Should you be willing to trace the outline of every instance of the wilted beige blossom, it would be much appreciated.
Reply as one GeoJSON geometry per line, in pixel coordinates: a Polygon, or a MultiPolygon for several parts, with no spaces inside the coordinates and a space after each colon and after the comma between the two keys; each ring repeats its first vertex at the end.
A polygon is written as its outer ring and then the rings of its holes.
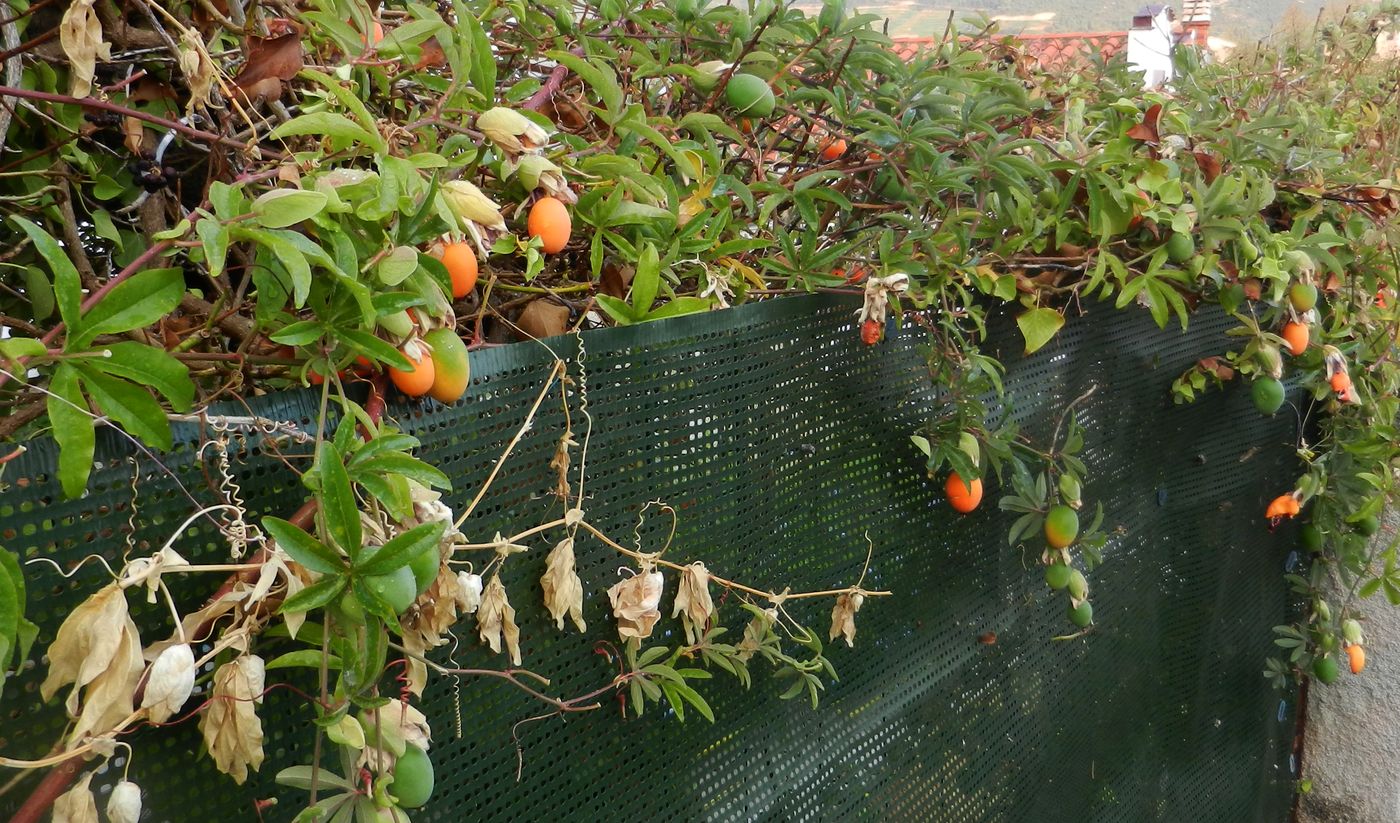
{"type": "Polygon", "coordinates": [[[851,591],[838,596],[837,600],[832,612],[832,622],[829,634],[829,639],[833,640],[839,636],[844,635],[847,645],[852,647],[856,630],[854,622],[855,615],[863,605],[864,595],[858,591],[851,591]]]}
{"type": "Polygon", "coordinates": [[[448,643],[448,632],[456,623],[462,611],[459,605],[462,601],[461,578],[449,571],[438,576],[400,621],[404,647],[413,654],[408,659],[409,688],[413,693],[421,695],[427,681],[427,667],[418,658],[426,655],[431,649],[448,643]]]}
{"type": "Polygon", "coordinates": [[[636,638],[643,639],[649,637],[660,616],[659,606],[664,588],[664,578],[660,572],[652,570],[632,576],[613,585],[608,591],[614,614],[618,622],[618,632],[622,639],[636,638]]]}
{"type": "Polygon", "coordinates": [[[500,653],[503,638],[513,666],[520,666],[522,660],[519,645],[519,630],[514,621],[515,611],[509,604],[506,593],[498,571],[485,587],[477,614],[479,638],[496,653],[500,653]]]}
{"type": "Polygon", "coordinates": [[[483,582],[479,575],[465,571],[457,572],[458,585],[456,595],[456,601],[459,611],[464,614],[474,614],[482,604],[483,582]]]}
{"type": "Polygon", "coordinates": [[[200,723],[200,728],[209,751],[218,769],[229,775],[240,785],[246,781],[249,767],[258,771],[263,760],[263,733],[260,720],[256,713],[256,704],[261,703],[265,673],[264,660],[248,653],[219,667],[215,672],[211,699],[200,723]]]}
{"type": "Polygon", "coordinates": [[[406,701],[395,701],[362,714],[359,721],[365,732],[365,743],[357,762],[357,767],[368,767],[381,772],[389,770],[397,757],[402,755],[408,743],[426,751],[430,748],[431,731],[428,721],[421,711],[406,701]]]}
{"type": "Polygon", "coordinates": [[[77,720],[70,734],[70,740],[79,741],[90,735],[110,732],[134,711],[134,692],[144,667],[138,629],[129,616],[125,596],[118,583],[112,583],[92,595],[66,618],[48,652],[50,670],[40,689],[41,697],[47,701],[64,685],[74,684],[64,704],[69,716],[77,720]]]}
{"type": "Polygon", "coordinates": [[[737,652],[736,657],[742,661],[748,661],[762,646],[777,618],[777,609],[770,608],[754,615],[745,627],[741,641],[736,647],[737,652]]]}
{"type": "Polygon", "coordinates": [[[547,558],[546,570],[541,580],[545,603],[559,629],[563,630],[566,615],[571,618],[580,632],[586,631],[586,625],[582,615],[583,587],[576,570],[576,561],[573,548],[574,542],[572,538],[565,538],[556,545],[547,558]]]}
{"type": "Polygon", "coordinates": [[[507,228],[499,206],[484,194],[474,185],[467,181],[455,180],[442,185],[441,194],[449,210],[456,218],[461,229],[472,237],[484,259],[488,254],[487,247],[497,236],[506,232],[507,228]]]}
{"type": "Polygon", "coordinates": [[[516,111],[503,107],[495,107],[480,115],[477,120],[477,127],[494,143],[506,153],[515,154],[542,149],[549,141],[549,133],[535,122],[516,111]]]}
{"type": "Polygon", "coordinates": [[[90,785],[94,772],[89,771],[68,791],[57,798],[53,803],[52,816],[52,823],[99,823],[96,801],[90,789],[90,785]]]}
{"type": "Polygon", "coordinates": [[[539,155],[525,155],[513,164],[506,164],[511,174],[517,176],[525,190],[532,191],[538,189],[566,203],[577,203],[577,197],[569,187],[561,169],[554,163],[539,155]]]}
{"type": "Polygon", "coordinates": [[[176,644],[167,647],[160,653],[150,667],[143,695],[141,706],[148,709],[150,720],[156,723],[166,722],[184,705],[192,692],[195,680],[195,660],[191,647],[187,644],[176,644]]]}
{"type": "Polygon", "coordinates": [[[106,812],[109,823],[138,823],[142,808],[141,790],[136,783],[124,779],[116,784],[109,798],[106,808],[106,812]]]}
{"type": "Polygon", "coordinates": [[[673,608],[672,618],[680,614],[689,644],[695,644],[703,637],[715,609],[708,587],[711,575],[702,562],[697,561],[686,566],[681,572],[673,608]]]}

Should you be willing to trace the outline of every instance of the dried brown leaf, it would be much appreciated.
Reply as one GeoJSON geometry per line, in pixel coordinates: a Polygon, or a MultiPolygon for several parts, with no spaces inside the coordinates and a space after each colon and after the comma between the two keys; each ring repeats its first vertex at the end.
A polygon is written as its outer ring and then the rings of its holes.
{"type": "Polygon", "coordinates": [[[263,759],[263,730],[254,707],[261,702],[265,675],[264,662],[259,656],[248,654],[226,663],[216,670],[211,700],[200,722],[200,728],[209,751],[220,771],[228,774],[240,785],[246,781],[249,767],[258,771],[263,759]]]}
{"type": "Polygon", "coordinates": [[[586,631],[586,624],[582,616],[583,594],[582,582],[577,573],[573,538],[565,538],[556,545],[547,558],[546,570],[541,580],[545,604],[560,630],[564,629],[566,615],[572,620],[580,632],[586,631]]]}
{"type": "Polygon", "coordinates": [[[68,791],[58,797],[53,804],[52,823],[99,823],[96,801],[90,787],[94,772],[89,771],[68,791]]]}
{"type": "MultiPolygon", "coordinates": [[[[426,655],[431,649],[448,643],[447,633],[463,612],[461,604],[469,594],[462,591],[463,583],[460,576],[442,565],[438,576],[400,622],[405,648],[419,656],[426,655]]],[[[409,685],[414,694],[421,694],[426,684],[427,669],[419,660],[409,657],[409,685]]]]}
{"type": "Polygon", "coordinates": [[[855,616],[863,604],[864,595],[856,590],[838,596],[837,601],[832,611],[832,622],[829,634],[829,639],[833,640],[840,636],[844,636],[848,646],[853,646],[856,629],[854,622],[855,616]]]}
{"type": "Polygon", "coordinates": [[[561,436],[557,445],[555,453],[550,462],[549,466],[556,474],[555,495],[562,499],[567,501],[571,494],[571,487],[568,476],[571,464],[570,449],[580,445],[574,440],[572,430],[566,430],[561,436]]]}
{"type": "Polygon", "coordinates": [[[519,630],[514,621],[515,611],[509,604],[506,592],[497,571],[484,589],[480,606],[478,610],[478,630],[481,641],[485,643],[496,653],[500,653],[503,638],[513,666],[521,665],[521,655],[519,647],[519,630]]]}
{"type": "Polygon", "coordinates": [[[60,44],[69,61],[70,85],[70,96],[82,98],[90,94],[95,76],[95,67],[99,59],[106,61],[111,59],[110,44],[104,42],[101,22],[95,10],[95,0],[73,0],[63,15],[60,25],[60,44]]]}
{"type": "Polygon", "coordinates": [[[269,31],[286,31],[269,37],[249,37],[245,47],[247,59],[243,68],[233,81],[251,99],[259,98],[274,99],[281,96],[282,82],[292,80],[304,66],[303,46],[299,26],[282,26],[275,29],[269,24],[269,31]]]}
{"type": "Polygon", "coordinates": [[[179,49],[179,65],[187,81],[189,96],[185,111],[190,112],[209,103],[215,79],[216,70],[208,55],[205,45],[192,29],[187,29],[182,33],[179,49]]]}
{"type": "Polygon", "coordinates": [[[672,616],[680,615],[689,643],[694,644],[703,638],[715,609],[709,590],[710,573],[702,562],[697,561],[688,565],[681,571],[672,616]]]}
{"type": "Polygon", "coordinates": [[[126,115],[122,120],[123,144],[130,152],[139,156],[144,152],[144,124],[141,119],[126,115]]]}
{"type": "Polygon", "coordinates": [[[524,307],[515,321],[516,326],[524,333],[533,338],[542,339],[562,335],[568,330],[570,309],[542,298],[533,301],[524,307]]]}
{"type": "Polygon", "coordinates": [[[777,619],[777,610],[769,608],[760,614],[756,614],[745,627],[741,641],[736,647],[738,660],[747,662],[760,649],[777,619]]]}
{"type": "Polygon", "coordinates": [[[608,593],[618,625],[619,635],[625,640],[631,638],[645,639],[649,637],[660,616],[659,606],[664,588],[664,579],[661,573],[653,570],[620,581],[609,589],[608,593]]]}

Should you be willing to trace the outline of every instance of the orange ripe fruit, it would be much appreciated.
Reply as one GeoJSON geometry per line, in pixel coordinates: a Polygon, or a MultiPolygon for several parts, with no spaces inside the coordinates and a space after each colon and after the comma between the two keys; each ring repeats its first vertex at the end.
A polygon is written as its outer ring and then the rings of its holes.
{"type": "Polygon", "coordinates": [[[983,491],[981,479],[973,479],[970,484],[967,483],[955,472],[949,474],[944,488],[950,504],[957,512],[966,513],[973,511],[981,502],[983,491]]]}
{"type": "Polygon", "coordinates": [[[1348,374],[1344,371],[1338,371],[1331,376],[1330,380],[1330,384],[1334,391],[1340,394],[1345,394],[1352,386],[1352,382],[1348,374]]]}
{"type": "Polygon", "coordinates": [[[391,380],[402,393],[411,397],[419,397],[428,393],[435,382],[435,368],[434,363],[426,349],[414,344],[403,347],[401,351],[413,366],[410,370],[401,370],[392,366],[389,371],[391,380]]]}
{"type": "Polygon", "coordinates": [[[444,247],[440,259],[448,271],[451,281],[453,299],[460,299],[471,293],[477,283],[479,269],[477,257],[470,244],[463,242],[454,242],[444,247]]]}
{"type": "Polygon", "coordinates": [[[861,340],[867,345],[874,345],[879,342],[882,336],[883,326],[879,323],[872,319],[868,319],[863,324],[861,330],[861,340]]]}
{"type": "Polygon", "coordinates": [[[833,141],[829,141],[824,144],[821,149],[821,157],[827,161],[833,161],[838,159],[844,155],[847,150],[847,142],[843,139],[837,139],[833,141]]]}
{"type": "Polygon", "coordinates": [[[1366,663],[1366,657],[1365,652],[1362,646],[1358,644],[1353,644],[1346,647],[1346,650],[1350,666],[1350,670],[1352,674],[1360,674],[1365,667],[1366,663]]]}
{"type": "Polygon", "coordinates": [[[1290,353],[1295,356],[1301,355],[1306,349],[1309,343],[1310,333],[1307,325],[1299,322],[1289,322],[1281,329],[1280,336],[1287,342],[1290,353]]]}
{"type": "Polygon", "coordinates": [[[551,196],[546,196],[539,199],[530,210],[527,222],[527,230],[530,235],[541,239],[544,252],[553,254],[563,250],[568,243],[571,232],[571,219],[567,209],[561,201],[551,196]]]}

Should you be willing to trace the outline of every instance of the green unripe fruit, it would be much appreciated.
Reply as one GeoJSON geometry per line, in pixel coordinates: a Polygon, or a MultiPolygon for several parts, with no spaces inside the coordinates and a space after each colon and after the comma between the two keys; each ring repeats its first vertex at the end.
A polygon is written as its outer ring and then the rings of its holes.
{"type": "Polygon", "coordinates": [[[410,561],[409,566],[415,581],[416,595],[421,596],[433,583],[439,575],[441,556],[436,546],[425,551],[410,561]]]}
{"type": "Polygon", "coordinates": [[[1189,234],[1182,232],[1174,232],[1165,244],[1169,261],[1176,263],[1183,263],[1195,256],[1196,251],[1194,241],[1189,234]]]}
{"type": "Polygon", "coordinates": [[[397,759],[393,772],[394,779],[389,789],[401,807],[414,808],[422,806],[432,795],[435,781],[432,763],[425,751],[415,745],[410,744],[406,748],[404,754],[397,759]]]}
{"type": "Polygon", "coordinates": [[[1326,601],[1322,600],[1318,600],[1314,609],[1319,619],[1324,622],[1330,621],[1332,617],[1330,607],[1326,601]]]}
{"type": "Polygon", "coordinates": [[[1337,661],[1330,656],[1319,658],[1315,661],[1313,667],[1313,671],[1318,680],[1325,684],[1332,684],[1339,678],[1339,667],[1337,661]]]}
{"type": "Polygon", "coordinates": [[[393,337],[401,339],[408,337],[415,327],[406,309],[377,318],[377,326],[393,337]]]}
{"type": "Polygon", "coordinates": [[[676,19],[682,22],[691,22],[696,18],[697,8],[696,0],[675,0],[673,8],[676,19]]]}
{"type": "Polygon", "coordinates": [[[1087,628],[1093,622],[1093,613],[1092,604],[1085,602],[1076,607],[1072,605],[1068,610],[1068,617],[1071,623],[1080,628],[1087,628]]]}
{"type": "Polygon", "coordinates": [[[1077,537],[1079,529],[1079,521],[1077,513],[1067,505],[1058,505],[1051,508],[1045,517],[1044,532],[1048,544],[1054,548],[1065,548],[1071,545],[1077,537]]]}
{"type": "Polygon", "coordinates": [[[1313,523],[1305,523],[1300,529],[1300,544],[1307,551],[1311,553],[1321,553],[1324,545],[1324,538],[1320,528],[1313,523]]]}
{"type": "Polygon", "coordinates": [[[1317,304],[1318,292],[1316,286],[1306,283],[1295,283],[1289,290],[1289,302],[1295,310],[1301,312],[1310,310],[1317,304]]]}
{"type": "Polygon", "coordinates": [[[772,115],[776,105],[776,100],[772,90],[766,81],[756,75],[745,73],[737,73],[732,75],[725,89],[726,100],[742,116],[754,118],[763,118],[772,115]]]}
{"type": "Polygon", "coordinates": [[[1373,536],[1380,530],[1380,520],[1374,516],[1369,516],[1361,519],[1354,523],[1353,527],[1356,532],[1367,537],[1373,536]]]}
{"type": "Polygon", "coordinates": [[[1282,407],[1285,397],[1285,391],[1282,382],[1273,378],[1264,377],[1255,380],[1252,386],[1251,393],[1254,404],[1260,413],[1266,415],[1273,415],[1282,407]]]}
{"type": "Polygon", "coordinates": [[[1069,585],[1073,571],[1069,566],[1062,563],[1048,565],[1045,572],[1045,579],[1048,586],[1054,590],[1061,590],[1065,588],[1069,585]]]}
{"type": "Polygon", "coordinates": [[[339,600],[337,605],[340,619],[352,625],[360,625],[364,623],[365,616],[363,606],[353,592],[346,591],[339,600]]]}
{"type": "Polygon", "coordinates": [[[1068,582],[1068,590],[1072,599],[1077,600],[1084,600],[1087,598],[1088,590],[1087,578],[1078,570],[1071,570],[1070,576],[1068,582]]]}
{"type": "Polygon", "coordinates": [[[1342,622],[1342,630],[1344,639],[1349,643],[1356,644],[1362,643],[1363,638],[1362,634],[1362,630],[1359,622],[1353,619],[1348,619],[1342,622]]]}
{"type": "Polygon", "coordinates": [[[417,598],[417,588],[413,570],[406,565],[390,573],[365,578],[366,586],[387,603],[396,615],[405,612],[417,598]]]}

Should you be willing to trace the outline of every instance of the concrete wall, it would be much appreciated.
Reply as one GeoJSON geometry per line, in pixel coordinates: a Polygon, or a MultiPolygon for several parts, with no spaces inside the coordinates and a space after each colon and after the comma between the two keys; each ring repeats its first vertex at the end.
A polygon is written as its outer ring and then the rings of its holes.
{"type": "MultiPolygon", "coordinates": [[[[1314,681],[1309,690],[1309,703],[1302,775],[1313,782],[1312,791],[1300,799],[1300,823],[1393,823],[1400,820],[1400,608],[1393,607],[1379,594],[1363,603],[1368,666],[1359,677],[1344,670],[1338,682],[1328,687],[1314,681]]],[[[1397,518],[1390,517],[1379,539],[1393,540],[1397,518]]]]}

